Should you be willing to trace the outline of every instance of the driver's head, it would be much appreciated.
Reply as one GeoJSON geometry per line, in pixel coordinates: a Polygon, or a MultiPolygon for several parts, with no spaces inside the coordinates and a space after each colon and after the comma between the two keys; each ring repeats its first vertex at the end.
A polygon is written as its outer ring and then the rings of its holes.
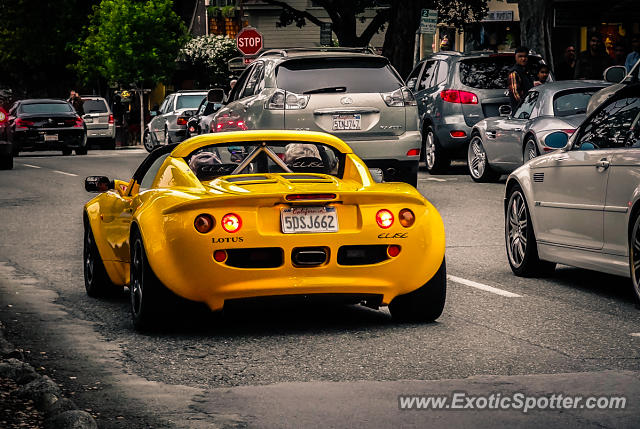
{"type": "Polygon", "coordinates": [[[217,154],[213,152],[206,151],[198,153],[192,156],[188,164],[192,171],[195,172],[198,177],[203,173],[206,173],[207,167],[210,166],[221,164],[221,161],[217,154]]]}
{"type": "Polygon", "coordinates": [[[295,160],[300,158],[309,157],[320,158],[318,148],[313,144],[293,143],[285,146],[285,151],[284,160],[287,164],[295,160]]]}

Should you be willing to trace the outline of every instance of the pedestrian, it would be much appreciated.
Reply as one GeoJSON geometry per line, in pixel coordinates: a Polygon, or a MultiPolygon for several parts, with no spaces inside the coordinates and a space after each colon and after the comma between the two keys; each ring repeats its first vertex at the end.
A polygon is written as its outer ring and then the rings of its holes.
{"type": "Polygon", "coordinates": [[[574,79],[576,62],[576,48],[572,45],[568,45],[565,50],[562,61],[561,61],[556,69],[557,73],[555,76],[557,80],[567,80],[574,79]]]}
{"type": "Polygon", "coordinates": [[[443,38],[440,43],[440,51],[446,51],[450,50],[450,44],[448,36],[445,34],[443,38]]]}
{"type": "Polygon", "coordinates": [[[613,64],[613,61],[604,48],[600,34],[595,33],[591,35],[589,43],[589,48],[579,54],[576,62],[575,79],[592,79],[599,80],[603,79],[604,70],[613,64]]]}
{"type": "Polygon", "coordinates": [[[632,37],[631,44],[632,51],[628,54],[626,58],[625,65],[627,72],[630,72],[633,67],[638,60],[640,60],[640,35],[638,33],[632,37]]]}
{"type": "Polygon", "coordinates": [[[550,71],[549,67],[545,64],[539,64],[536,75],[536,79],[534,82],[534,86],[537,86],[543,84],[547,82],[549,77],[550,71]]]}
{"type": "Polygon", "coordinates": [[[521,46],[516,49],[515,54],[515,60],[516,64],[511,68],[508,78],[508,90],[511,103],[512,112],[515,112],[516,109],[522,101],[525,95],[534,85],[532,80],[527,72],[526,67],[528,60],[529,48],[521,46]]]}
{"type": "Polygon", "coordinates": [[[68,100],[67,100],[74,108],[77,114],[81,116],[85,114],[83,106],[84,102],[77,92],[76,91],[72,89],[70,92],[70,96],[68,100]]]}

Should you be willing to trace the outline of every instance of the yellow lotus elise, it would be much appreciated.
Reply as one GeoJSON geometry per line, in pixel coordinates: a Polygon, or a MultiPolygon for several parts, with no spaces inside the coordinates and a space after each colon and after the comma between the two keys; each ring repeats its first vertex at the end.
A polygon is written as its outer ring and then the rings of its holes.
{"type": "Polygon", "coordinates": [[[443,222],[437,210],[413,186],[403,183],[377,183],[362,160],[341,140],[326,133],[291,131],[248,131],[202,135],[178,144],[156,148],[141,164],[130,181],[111,180],[101,175],[86,178],[85,190],[100,193],[84,206],[84,273],[87,295],[98,296],[128,284],[134,329],[146,329],[171,316],[171,298],[205,303],[212,310],[220,310],[233,300],[279,296],[330,297],[375,308],[388,305],[393,318],[404,321],[433,321],[442,314],[446,293],[445,238],[443,222]]]}

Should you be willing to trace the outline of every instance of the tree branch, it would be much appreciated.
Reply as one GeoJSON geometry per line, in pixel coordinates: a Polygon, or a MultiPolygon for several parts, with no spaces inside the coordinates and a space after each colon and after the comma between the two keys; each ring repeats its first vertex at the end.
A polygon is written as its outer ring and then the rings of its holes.
{"type": "Polygon", "coordinates": [[[357,39],[358,45],[366,46],[370,42],[371,38],[375,35],[384,24],[389,21],[391,8],[386,8],[378,11],[376,15],[357,39]]]}
{"type": "MultiPolygon", "coordinates": [[[[259,0],[260,3],[265,3],[271,5],[280,7],[286,12],[301,20],[307,19],[314,24],[318,26],[321,26],[323,22],[313,15],[307,12],[296,9],[291,6],[283,1],[275,0],[259,0]]],[[[248,1],[244,4],[249,3],[248,1]]]]}

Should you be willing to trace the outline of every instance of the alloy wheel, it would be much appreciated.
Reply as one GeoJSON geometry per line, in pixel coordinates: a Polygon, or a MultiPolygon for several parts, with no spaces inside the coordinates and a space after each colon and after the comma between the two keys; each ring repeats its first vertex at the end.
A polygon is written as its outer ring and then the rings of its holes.
{"type": "Polygon", "coordinates": [[[538,155],[536,147],[535,148],[535,143],[531,140],[529,140],[526,145],[525,150],[525,156],[524,161],[526,162],[537,157],[538,155]]]}
{"type": "Polygon", "coordinates": [[[630,257],[631,275],[632,283],[636,296],[640,301],[640,216],[637,216],[630,239],[631,243],[630,248],[630,257]]]}
{"type": "Polygon", "coordinates": [[[144,141],[144,145],[146,150],[150,152],[152,151],[154,146],[153,145],[151,134],[149,131],[147,131],[145,132],[144,141]]]}
{"type": "Polygon", "coordinates": [[[469,157],[468,161],[470,173],[477,179],[483,176],[486,168],[486,152],[485,152],[481,142],[480,137],[477,136],[473,138],[470,144],[469,157]]]}
{"type": "Polygon", "coordinates": [[[511,262],[514,266],[519,267],[524,261],[527,248],[527,231],[529,224],[525,202],[521,192],[517,191],[512,193],[509,201],[508,210],[508,233],[507,237],[508,241],[508,256],[511,262]]]}
{"type": "Polygon", "coordinates": [[[131,299],[131,306],[134,317],[139,317],[142,308],[143,292],[143,280],[144,282],[143,273],[144,267],[142,244],[140,240],[137,240],[134,245],[134,252],[132,260],[131,269],[132,271],[130,301],[131,299]]]}
{"type": "Polygon", "coordinates": [[[432,169],[435,164],[435,141],[433,131],[428,131],[425,141],[425,161],[428,169],[432,169]]]}

